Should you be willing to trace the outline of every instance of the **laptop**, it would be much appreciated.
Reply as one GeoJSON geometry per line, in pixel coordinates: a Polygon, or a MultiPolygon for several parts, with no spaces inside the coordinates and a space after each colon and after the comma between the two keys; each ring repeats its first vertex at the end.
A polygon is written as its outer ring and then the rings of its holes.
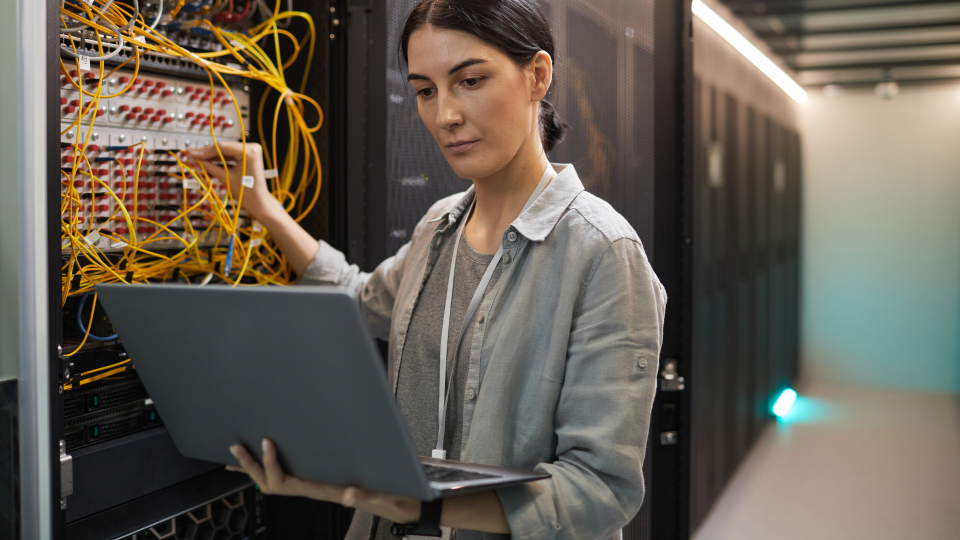
{"type": "Polygon", "coordinates": [[[301,478],[425,500],[498,488],[546,478],[550,475],[418,456],[387,380],[380,356],[364,323],[356,300],[344,291],[330,287],[253,287],[99,284],[95,290],[178,450],[185,456],[223,464],[236,464],[228,448],[240,442],[258,459],[262,458],[260,441],[265,437],[275,441],[284,471],[301,478]]]}

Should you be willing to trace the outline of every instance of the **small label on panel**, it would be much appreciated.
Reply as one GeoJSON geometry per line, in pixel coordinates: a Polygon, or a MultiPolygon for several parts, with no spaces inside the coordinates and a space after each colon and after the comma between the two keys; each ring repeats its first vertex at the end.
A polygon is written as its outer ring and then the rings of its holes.
{"type": "Polygon", "coordinates": [[[91,68],[90,58],[88,56],[80,55],[78,58],[79,69],[83,71],[89,71],[91,68]]]}
{"type": "Polygon", "coordinates": [[[93,231],[84,238],[85,242],[91,246],[96,246],[102,236],[96,231],[93,231]]]}
{"type": "Polygon", "coordinates": [[[277,178],[278,176],[278,170],[274,168],[275,169],[266,169],[264,172],[264,177],[267,179],[277,178]]]}
{"type": "Polygon", "coordinates": [[[256,247],[262,244],[262,239],[260,238],[253,238],[255,239],[251,239],[249,243],[249,247],[256,247]]]}
{"type": "Polygon", "coordinates": [[[110,247],[116,249],[122,248],[127,246],[128,244],[123,241],[119,241],[111,244],[110,243],[110,247]]]}
{"type": "Polygon", "coordinates": [[[252,176],[243,176],[242,179],[241,184],[242,182],[243,187],[249,188],[253,188],[255,183],[254,177],[252,176]]]}
{"type": "Polygon", "coordinates": [[[183,186],[185,189],[196,190],[200,189],[201,185],[199,180],[192,178],[188,178],[183,181],[183,186]]]}
{"type": "Polygon", "coordinates": [[[253,221],[252,228],[253,232],[258,232],[262,230],[262,225],[258,220],[254,219],[253,221]]]}

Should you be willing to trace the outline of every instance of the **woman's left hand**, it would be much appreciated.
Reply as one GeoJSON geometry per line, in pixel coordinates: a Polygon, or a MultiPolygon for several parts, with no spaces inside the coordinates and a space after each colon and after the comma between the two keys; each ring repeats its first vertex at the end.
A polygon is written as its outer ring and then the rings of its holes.
{"type": "Polygon", "coordinates": [[[239,460],[240,466],[227,465],[227,469],[247,474],[256,483],[264,494],[296,496],[301,496],[324,501],[337,503],[379,516],[399,524],[415,523],[420,519],[421,501],[407,497],[395,496],[366,491],[355,487],[345,487],[302,479],[288,475],[282,469],[278,461],[276,446],[268,438],[262,441],[263,459],[262,465],[240,445],[235,445],[230,448],[231,453],[239,460]]]}

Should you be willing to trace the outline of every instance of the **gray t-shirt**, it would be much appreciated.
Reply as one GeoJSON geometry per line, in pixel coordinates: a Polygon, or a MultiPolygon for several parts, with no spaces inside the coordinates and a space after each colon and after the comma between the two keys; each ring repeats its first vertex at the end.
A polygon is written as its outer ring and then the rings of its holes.
{"type": "MultiPolygon", "coordinates": [[[[414,442],[418,455],[429,456],[436,445],[438,425],[439,360],[443,318],[448,280],[456,235],[452,234],[448,238],[437,262],[426,282],[411,316],[408,334],[403,353],[404,361],[399,369],[397,400],[414,442]]],[[[456,344],[468,306],[493,256],[481,254],[472,249],[464,236],[459,245],[451,306],[447,366],[447,377],[450,381],[444,445],[448,459],[459,460],[461,452],[463,406],[471,341],[475,324],[469,324],[458,351],[456,344]]],[[[390,522],[381,518],[376,537],[379,540],[397,540],[390,532],[390,522]]],[[[493,290],[502,270],[498,264],[484,293],[484,297],[493,290]]]]}

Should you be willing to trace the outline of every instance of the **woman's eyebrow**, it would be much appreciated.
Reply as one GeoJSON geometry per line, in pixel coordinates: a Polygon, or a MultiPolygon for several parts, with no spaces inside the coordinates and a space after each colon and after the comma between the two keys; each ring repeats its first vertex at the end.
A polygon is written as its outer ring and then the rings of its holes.
{"type": "MultiPolygon", "coordinates": [[[[476,58],[472,58],[460,62],[448,71],[448,75],[451,75],[462,69],[476,64],[485,63],[487,60],[476,58]]],[[[428,76],[416,73],[410,73],[407,77],[408,81],[417,80],[431,80],[428,76]]]]}

